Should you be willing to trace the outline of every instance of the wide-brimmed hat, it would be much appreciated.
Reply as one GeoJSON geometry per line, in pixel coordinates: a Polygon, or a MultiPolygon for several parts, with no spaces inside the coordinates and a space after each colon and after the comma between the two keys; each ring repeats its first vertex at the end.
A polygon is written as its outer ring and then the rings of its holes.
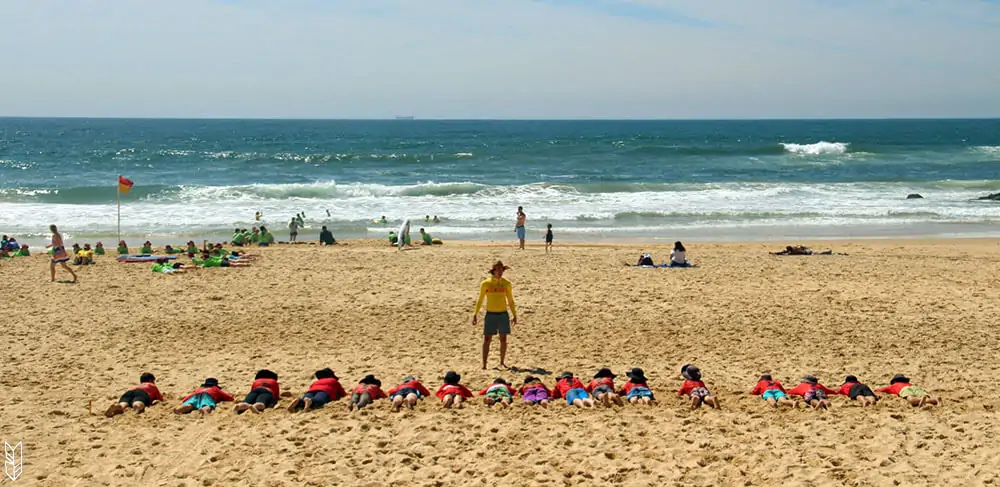
{"type": "Polygon", "coordinates": [[[510,267],[503,264],[502,260],[497,260],[493,265],[487,272],[489,273],[493,273],[496,269],[506,270],[510,269],[510,267]]]}
{"type": "Polygon", "coordinates": [[[616,376],[610,369],[606,368],[601,368],[594,376],[595,379],[600,378],[615,378],[616,376]]]}
{"type": "Polygon", "coordinates": [[[504,379],[502,378],[496,378],[493,382],[493,384],[501,384],[510,385],[510,383],[504,379]]]}
{"type": "Polygon", "coordinates": [[[860,381],[853,375],[847,375],[845,379],[845,383],[857,383],[860,381]]]}
{"type": "Polygon", "coordinates": [[[643,383],[647,380],[644,374],[644,371],[640,368],[636,367],[631,369],[632,370],[626,373],[630,380],[636,383],[643,383]]]}
{"type": "Polygon", "coordinates": [[[688,364],[681,367],[681,374],[685,379],[694,381],[698,381],[701,379],[701,375],[700,371],[695,365],[688,364]]]}
{"type": "Polygon", "coordinates": [[[315,373],[315,377],[318,379],[331,378],[339,380],[336,376],[333,370],[329,368],[325,368],[320,370],[315,373]]]}
{"type": "Polygon", "coordinates": [[[267,379],[278,380],[278,374],[270,370],[266,369],[262,369],[257,372],[255,376],[255,380],[258,379],[267,379]]]}
{"type": "Polygon", "coordinates": [[[531,376],[527,376],[524,380],[524,384],[528,384],[532,382],[536,382],[540,381],[537,377],[531,376]]]}
{"type": "Polygon", "coordinates": [[[205,379],[204,384],[203,382],[202,387],[217,387],[221,389],[221,387],[219,384],[218,380],[215,378],[210,377],[205,379]]]}
{"type": "Polygon", "coordinates": [[[381,381],[377,379],[374,375],[369,374],[359,381],[360,384],[376,385],[377,387],[381,387],[381,381]]]}
{"type": "Polygon", "coordinates": [[[810,375],[809,375],[802,377],[801,382],[810,384],[815,385],[818,383],[818,378],[814,376],[810,375]]]}
{"type": "Polygon", "coordinates": [[[895,374],[891,380],[890,379],[890,384],[901,383],[910,383],[910,379],[908,378],[903,374],[895,374]]]}
{"type": "Polygon", "coordinates": [[[446,384],[455,384],[459,383],[461,379],[461,375],[454,371],[447,371],[443,379],[446,384]]]}
{"type": "Polygon", "coordinates": [[[574,374],[572,372],[566,371],[565,371],[556,378],[559,380],[566,379],[570,379],[574,378],[574,374]]]}
{"type": "Polygon", "coordinates": [[[416,377],[408,375],[403,377],[402,382],[405,383],[410,382],[416,380],[416,377]]]}

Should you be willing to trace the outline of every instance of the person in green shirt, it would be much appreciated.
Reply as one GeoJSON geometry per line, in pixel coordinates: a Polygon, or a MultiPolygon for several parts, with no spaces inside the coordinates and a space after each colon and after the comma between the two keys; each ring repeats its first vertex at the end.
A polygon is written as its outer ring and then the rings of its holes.
{"type": "Polygon", "coordinates": [[[154,253],[151,242],[147,240],[144,243],[140,250],[141,255],[142,254],[152,254],[154,253]]]}
{"type": "Polygon", "coordinates": [[[23,257],[30,256],[30,252],[28,246],[29,245],[22,245],[13,255],[13,257],[23,257]]]}
{"type": "Polygon", "coordinates": [[[388,239],[389,239],[391,245],[396,245],[398,241],[398,238],[395,232],[391,231],[390,230],[388,239]]]}
{"type": "Polygon", "coordinates": [[[422,245],[432,245],[433,240],[430,234],[426,232],[424,228],[420,228],[420,232],[422,239],[422,245]]]}
{"type": "Polygon", "coordinates": [[[102,242],[97,242],[95,246],[94,251],[96,255],[105,255],[105,250],[102,242]]]}
{"type": "Polygon", "coordinates": [[[242,246],[246,243],[246,236],[242,229],[236,228],[232,240],[232,245],[242,246]]]}
{"type": "Polygon", "coordinates": [[[125,255],[129,254],[129,250],[127,244],[124,240],[120,240],[118,244],[117,251],[119,255],[125,255]]]}
{"type": "Polygon", "coordinates": [[[260,236],[258,228],[254,226],[250,235],[247,241],[249,245],[255,245],[259,244],[260,236]]]}
{"type": "Polygon", "coordinates": [[[262,226],[260,228],[259,246],[268,246],[274,243],[274,238],[272,234],[268,231],[266,227],[262,226]]]}

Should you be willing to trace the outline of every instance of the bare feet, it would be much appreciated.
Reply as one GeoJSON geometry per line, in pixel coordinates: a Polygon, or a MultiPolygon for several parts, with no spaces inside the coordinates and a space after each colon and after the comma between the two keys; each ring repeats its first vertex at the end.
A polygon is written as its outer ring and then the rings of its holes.
{"type": "Polygon", "coordinates": [[[117,403],[110,406],[105,412],[105,416],[109,418],[113,417],[124,412],[123,408],[117,403]]]}
{"type": "Polygon", "coordinates": [[[301,400],[300,399],[296,399],[287,407],[288,412],[295,412],[296,408],[299,404],[301,400]]]}
{"type": "Polygon", "coordinates": [[[310,411],[312,404],[312,399],[311,399],[307,397],[302,399],[302,400],[304,404],[303,408],[303,412],[307,412],[310,411]]]}

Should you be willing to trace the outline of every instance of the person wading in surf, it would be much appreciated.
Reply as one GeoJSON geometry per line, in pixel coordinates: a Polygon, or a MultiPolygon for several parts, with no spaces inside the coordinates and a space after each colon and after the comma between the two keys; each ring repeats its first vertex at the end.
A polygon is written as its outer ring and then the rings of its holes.
{"type": "Polygon", "coordinates": [[[507,337],[510,333],[512,324],[517,324],[515,303],[512,294],[512,284],[502,277],[505,270],[510,269],[498,260],[490,270],[491,277],[481,283],[479,295],[476,304],[472,321],[473,326],[478,325],[478,315],[485,297],[486,303],[486,312],[483,329],[484,337],[482,349],[482,359],[483,369],[486,369],[492,339],[494,335],[499,335],[500,345],[500,368],[508,368],[505,362],[507,347],[507,337]]]}
{"type": "Polygon", "coordinates": [[[519,206],[517,212],[517,218],[516,222],[515,229],[516,234],[519,241],[519,249],[524,251],[525,247],[526,231],[525,225],[526,223],[526,215],[523,211],[523,207],[519,206]]]}

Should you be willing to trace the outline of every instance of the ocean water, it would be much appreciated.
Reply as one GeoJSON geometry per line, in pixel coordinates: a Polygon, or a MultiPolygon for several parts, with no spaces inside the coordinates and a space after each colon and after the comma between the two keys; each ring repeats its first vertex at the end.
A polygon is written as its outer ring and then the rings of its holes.
{"type": "Polygon", "coordinates": [[[306,212],[309,239],[320,225],[328,225],[338,237],[380,237],[404,218],[444,239],[512,239],[515,207],[524,206],[529,219],[529,239],[541,239],[546,223],[552,223],[558,240],[674,239],[737,240],[907,236],[1000,236],[1000,203],[973,200],[979,196],[1000,191],[1000,120],[636,121],[334,121],[40,119],[0,118],[0,232],[30,240],[44,237],[48,223],[58,223],[71,238],[112,240],[116,232],[116,174],[135,181],[133,191],[121,199],[121,230],[126,237],[170,241],[230,234],[233,228],[253,225],[256,210],[281,239],[292,214],[306,212]],[[442,222],[424,224],[424,217],[437,215],[442,222]],[[921,193],[925,199],[905,200],[907,193],[921,193]],[[372,223],[383,214],[392,225],[372,223]]]}

